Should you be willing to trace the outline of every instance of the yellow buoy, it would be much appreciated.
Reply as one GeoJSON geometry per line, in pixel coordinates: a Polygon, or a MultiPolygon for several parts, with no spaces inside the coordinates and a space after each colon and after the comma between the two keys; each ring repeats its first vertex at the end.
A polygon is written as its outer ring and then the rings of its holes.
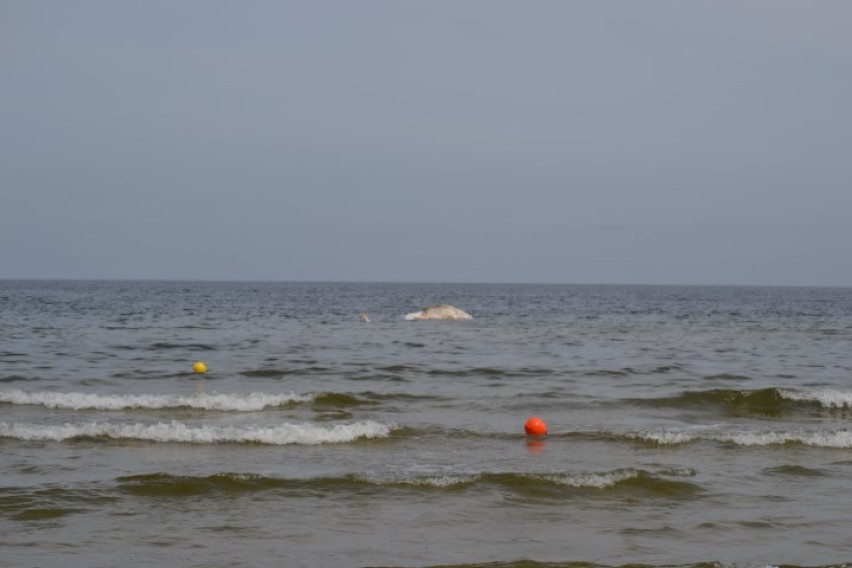
{"type": "Polygon", "coordinates": [[[192,370],[193,368],[193,372],[198,373],[206,373],[207,369],[207,366],[201,361],[196,361],[193,365],[192,370]]]}

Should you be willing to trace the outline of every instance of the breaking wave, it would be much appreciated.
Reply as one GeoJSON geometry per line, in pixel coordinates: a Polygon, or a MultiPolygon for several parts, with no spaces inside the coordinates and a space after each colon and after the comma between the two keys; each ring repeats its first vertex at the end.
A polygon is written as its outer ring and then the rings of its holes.
{"type": "Polygon", "coordinates": [[[361,393],[319,392],[306,394],[253,392],[247,393],[146,394],[123,394],[107,395],[73,392],[68,393],[46,392],[31,392],[20,390],[0,390],[0,404],[43,406],[50,409],[73,410],[101,410],[106,411],[133,410],[190,409],[241,412],[251,412],[274,408],[305,404],[341,408],[380,404],[384,402],[430,400],[437,400],[441,397],[426,395],[386,394],[368,391],[361,393]]]}
{"type": "Polygon", "coordinates": [[[829,408],[852,408],[852,391],[842,391],[824,388],[799,389],[801,390],[783,389],[779,390],[779,393],[782,398],[794,401],[809,402],[819,403],[821,406],[829,408]]]}
{"type": "Polygon", "coordinates": [[[22,423],[0,423],[0,438],[9,438],[26,441],[49,441],[62,442],[90,438],[100,438],[171,443],[212,444],[223,443],[240,443],[282,445],[296,444],[309,445],[352,442],[359,439],[385,438],[389,436],[393,427],[373,421],[365,421],[330,426],[307,424],[283,424],[275,426],[215,426],[211,425],[191,426],[176,421],[148,424],[99,422],[53,425],[22,423]]]}
{"type": "Polygon", "coordinates": [[[234,394],[200,393],[190,395],[178,394],[103,395],[86,393],[29,392],[18,390],[2,390],[0,394],[0,403],[23,405],[38,405],[53,409],[80,410],[98,410],[161,409],[184,408],[208,410],[249,412],[301,403],[311,403],[319,396],[315,394],[300,395],[294,393],[278,394],[262,393],[234,394]]]}
{"type": "Polygon", "coordinates": [[[840,449],[852,448],[852,431],[846,430],[836,431],[813,431],[809,432],[779,431],[757,432],[743,431],[739,432],[685,431],[653,431],[624,434],[628,438],[656,445],[681,445],[699,441],[711,441],[734,444],[740,446],[765,446],[791,444],[799,444],[816,447],[840,449]]]}
{"type": "Polygon", "coordinates": [[[754,390],[720,389],[703,391],[689,391],[673,397],[644,399],[633,399],[633,403],[645,406],[685,408],[691,407],[720,406],[734,413],[774,416],[801,408],[852,409],[852,391],[845,391],[823,388],[788,389],[784,388],[766,388],[754,390]]]}

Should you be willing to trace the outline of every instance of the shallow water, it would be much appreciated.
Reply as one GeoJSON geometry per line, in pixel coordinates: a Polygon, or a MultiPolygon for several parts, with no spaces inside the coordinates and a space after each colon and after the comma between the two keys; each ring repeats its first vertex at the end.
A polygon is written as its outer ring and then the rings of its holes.
{"type": "Polygon", "coordinates": [[[852,560],[852,386],[852,289],[499,285],[0,281],[0,557],[4,566],[115,567],[118,558],[135,566],[561,566],[646,564],[672,566],[838,565],[852,560]],[[473,314],[471,322],[402,321],[403,314],[439,301],[451,303],[473,314]],[[550,435],[543,439],[525,438],[522,422],[533,413],[547,421],[550,435]],[[195,359],[207,363],[207,375],[191,373],[195,359]],[[373,323],[360,322],[360,311],[369,312],[373,323]]]}

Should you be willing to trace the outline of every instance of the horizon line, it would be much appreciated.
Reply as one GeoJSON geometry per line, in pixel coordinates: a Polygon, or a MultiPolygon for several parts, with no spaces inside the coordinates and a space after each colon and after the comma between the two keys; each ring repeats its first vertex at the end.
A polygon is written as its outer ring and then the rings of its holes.
{"type": "Polygon", "coordinates": [[[143,278],[107,277],[0,277],[0,282],[122,282],[177,283],[268,284],[389,284],[412,285],[421,284],[444,285],[455,285],[508,286],[519,285],[542,286],[573,286],[676,287],[730,287],[753,288],[803,288],[850,289],[852,285],[820,284],[785,284],[685,283],[640,282],[624,283],[611,282],[503,281],[449,281],[431,280],[427,281],[407,280],[349,280],[345,279],[333,280],[305,279],[251,279],[169,278],[149,277],[143,278]]]}

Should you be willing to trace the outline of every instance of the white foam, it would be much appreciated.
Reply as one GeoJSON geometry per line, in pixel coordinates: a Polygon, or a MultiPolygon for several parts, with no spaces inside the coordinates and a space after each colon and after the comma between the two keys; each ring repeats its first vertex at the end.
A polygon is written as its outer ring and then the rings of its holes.
{"type": "MultiPolygon", "coordinates": [[[[622,481],[639,477],[639,470],[628,469],[604,473],[579,474],[559,473],[515,474],[521,477],[538,481],[545,481],[553,484],[577,488],[587,488],[604,489],[615,485],[622,481]]],[[[474,483],[482,479],[483,474],[448,474],[444,475],[396,476],[383,477],[357,476],[364,481],[380,485],[388,484],[422,486],[445,488],[474,483]]]]}
{"type": "Polygon", "coordinates": [[[181,408],[228,411],[256,411],[288,404],[312,402],[316,398],[316,394],[300,395],[294,393],[276,394],[255,392],[244,394],[220,394],[216,393],[178,394],[105,395],[85,393],[28,392],[19,390],[1,390],[0,395],[0,402],[21,405],[40,405],[51,409],[92,410],[158,409],[181,408]]]}
{"type": "Polygon", "coordinates": [[[785,432],[770,431],[766,432],[704,432],[700,433],[667,431],[647,432],[628,434],[628,436],[642,440],[663,445],[673,445],[682,444],[698,440],[703,440],[723,442],[744,446],[765,446],[792,443],[799,443],[804,445],[827,448],[852,448],[852,431],[844,430],[837,431],[785,432]]]}
{"type": "Polygon", "coordinates": [[[540,474],[529,476],[533,479],[544,480],[560,485],[577,488],[587,488],[604,489],[615,485],[623,481],[637,478],[639,474],[638,470],[628,469],[602,473],[580,474],[555,473],[551,474],[540,474]]]}
{"type": "Polygon", "coordinates": [[[460,474],[458,475],[438,475],[406,477],[376,477],[358,476],[358,479],[371,483],[380,485],[389,484],[401,485],[424,486],[440,488],[445,488],[473,483],[480,479],[482,475],[472,474],[460,474]]]}
{"type": "Polygon", "coordinates": [[[767,432],[763,433],[751,432],[726,434],[717,436],[716,439],[720,441],[727,441],[746,446],[758,446],[791,443],[799,443],[810,446],[830,448],[852,448],[852,431],[829,431],[827,432],[767,432]]]}
{"type": "Polygon", "coordinates": [[[161,442],[205,444],[228,443],[252,443],[278,445],[298,444],[303,445],[351,442],[361,438],[387,438],[392,430],[390,426],[372,421],[367,421],[329,426],[310,424],[282,424],[274,426],[189,426],[181,422],[173,421],[166,423],[123,423],[97,422],[55,425],[48,425],[24,423],[0,423],[0,437],[29,441],[64,441],[80,437],[104,437],[116,439],[161,442]]]}
{"type": "Polygon", "coordinates": [[[627,434],[628,437],[633,438],[662,445],[675,445],[688,443],[696,439],[697,435],[692,433],[676,431],[657,431],[653,432],[644,432],[627,434]]]}
{"type": "Polygon", "coordinates": [[[794,390],[781,389],[779,392],[782,397],[789,400],[809,402],[817,402],[826,407],[831,408],[852,408],[852,392],[848,391],[842,391],[824,388],[819,389],[818,388],[794,390]]]}
{"type": "Polygon", "coordinates": [[[661,475],[669,476],[674,477],[693,477],[696,475],[696,471],[691,468],[665,468],[657,472],[661,475]]]}
{"type": "Polygon", "coordinates": [[[420,478],[416,482],[435,487],[444,488],[459,485],[464,485],[476,482],[482,476],[476,475],[459,475],[455,476],[447,475],[442,476],[435,476],[420,478]]]}

